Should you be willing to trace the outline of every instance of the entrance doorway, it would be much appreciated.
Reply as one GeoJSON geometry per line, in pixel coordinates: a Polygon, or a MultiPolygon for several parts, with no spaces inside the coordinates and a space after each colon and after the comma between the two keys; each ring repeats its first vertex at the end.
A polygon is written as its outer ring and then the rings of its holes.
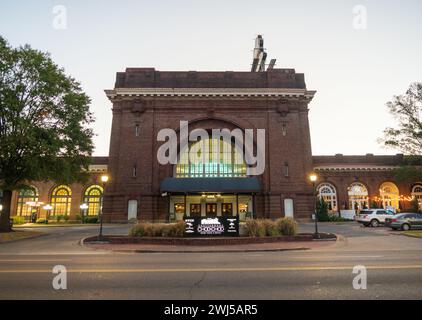
{"type": "Polygon", "coordinates": [[[206,206],[206,216],[209,217],[217,217],[217,204],[215,203],[209,204],[211,203],[207,203],[206,206]]]}

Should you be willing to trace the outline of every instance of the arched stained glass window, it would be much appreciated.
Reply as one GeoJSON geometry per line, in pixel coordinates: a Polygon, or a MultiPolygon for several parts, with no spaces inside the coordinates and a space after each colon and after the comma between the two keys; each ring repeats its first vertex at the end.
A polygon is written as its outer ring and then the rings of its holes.
{"type": "Polygon", "coordinates": [[[400,208],[399,207],[399,189],[394,183],[388,182],[381,184],[380,191],[380,195],[382,202],[384,208],[388,207],[392,207],[396,209],[400,208]]]}
{"type": "Polygon", "coordinates": [[[245,177],[247,168],[243,158],[241,150],[237,150],[234,143],[231,144],[223,140],[215,139],[205,139],[205,140],[192,143],[182,152],[178,163],[175,170],[175,176],[178,178],[195,178],[204,177],[208,178],[217,177],[245,177]]]}
{"type": "Polygon", "coordinates": [[[328,205],[329,211],[332,212],[337,212],[337,196],[335,187],[331,184],[327,183],[321,183],[317,188],[318,193],[318,197],[324,199],[324,200],[328,205]]]}
{"type": "Polygon", "coordinates": [[[421,208],[422,206],[422,184],[415,184],[417,185],[413,186],[411,196],[412,194],[412,197],[417,199],[419,204],[419,208],[421,208]]]}
{"type": "Polygon", "coordinates": [[[86,214],[89,216],[98,216],[100,213],[102,202],[103,188],[97,185],[93,185],[86,189],[84,196],[84,202],[88,207],[86,214]]]}
{"type": "Polygon", "coordinates": [[[64,215],[70,215],[71,199],[71,190],[68,186],[60,185],[53,190],[51,197],[51,204],[53,208],[52,211],[53,216],[64,215]]]}
{"type": "Polygon", "coordinates": [[[351,184],[348,188],[349,206],[350,209],[357,210],[357,211],[368,208],[369,203],[368,202],[368,191],[366,187],[366,186],[361,183],[357,182],[351,184]]]}
{"type": "Polygon", "coordinates": [[[17,201],[17,216],[22,216],[27,217],[31,216],[32,211],[31,213],[32,208],[26,203],[33,202],[37,202],[38,200],[38,189],[33,186],[28,187],[30,188],[21,189],[18,194],[17,201]]]}

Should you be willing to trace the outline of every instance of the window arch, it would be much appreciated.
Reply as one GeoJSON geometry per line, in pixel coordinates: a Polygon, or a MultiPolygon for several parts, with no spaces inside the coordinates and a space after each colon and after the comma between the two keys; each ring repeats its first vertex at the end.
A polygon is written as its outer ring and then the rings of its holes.
{"type": "Polygon", "coordinates": [[[32,212],[32,208],[26,203],[31,202],[38,202],[38,190],[37,188],[33,186],[29,186],[28,188],[20,189],[17,198],[17,216],[22,216],[27,217],[31,216],[32,212]]]}
{"type": "Polygon", "coordinates": [[[337,204],[337,196],[335,187],[331,184],[327,183],[321,183],[317,188],[317,195],[319,199],[323,199],[328,205],[329,211],[332,212],[336,212],[338,211],[337,204]]]}
{"type": "Polygon", "coordinates": [[[368,208],[368,191],[365,185],[361,183],[357,182],[351,184],[348,188],[349,208],[353,210],[357,210],[357,211],[368,208]]]}
{"type": "Polygon", "coordinates": [[[188,144],[190,147],[181,152],[179,162],[176,166],[175,171],[175,176],[178,178],[195,178],[204,177],[208,178],[215,177],[245,177],[247,169],[244,159],[239,157],[239,154],[242,155],[240,150],[232,143],[227,142],[221,139],[206,139],[188,144]],[[197,154],[200,161],[192,163],[189,154],[197,154]]]}
{"type": "Polygon", "coordinates": [[[390,182],[386,182],[381,185],[379,192],[380,190],[380,197],[384,208],[388,207],[392,207],[396,209],[400,208],[399,207],[399,190],[397,186],[394,183],[390,182]]]}
{"type": "Polygon", "coordinates": [[[419,208],[421,208],[422,204],[422,184],[419,183],[419,184],[414,185],[411,192],[412,198],[416,198],[417,199],[419,204],[419,208]]]}
{"type": "Polygon", "coordinates": [[[53,208],[52,211],[53,216],[62,215],[70,215],[71,199],[71,194],[72,196],[71,190],[68,186],[62,185],[60,185],[55,188],[52,192],[51,199],[51,204],[53,208]]]}
{"type": "Polygon", "coordinates": [[[89,216],[98,216],[100,213],[101,208],[102,204],[103,188],[97,185],[93,185],[89,187],[85,190],[84,197],[84,202],[88,207],[86,214],[89,216]]]}

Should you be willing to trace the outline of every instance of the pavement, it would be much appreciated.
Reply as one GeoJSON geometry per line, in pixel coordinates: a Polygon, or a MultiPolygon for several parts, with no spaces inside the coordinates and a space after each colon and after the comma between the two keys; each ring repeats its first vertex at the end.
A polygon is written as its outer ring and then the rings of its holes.
{"type": "MultiPolygon", "coordinates": [[[[364,228],[354,223],[334,224],[321,224],[320,231],[339,234],[342,240],[330,245],[318,245],[308,250],[263,252],[133,253],[113,252],[105,249],[95,250],[80,245],[80,239],[97,234],[98,227],[39,228],[48,234],[38,238],[0,244],[0,299],[205,299],[330,299],[422,299],[422,239],[406,237],[383,228],[364,228]],[[367,290],[356,290],[353,286],[353,268],[360,265],[365,266],[367,273],[367,290]],[[52,285],[54,280],[53,267],[63,265],[67,271],[67,290],[55,290],[52,285]]],[[[124,225],[105,225],[104,234],[125,234],[130,226],[124,225]]],[[[313,232],[313,224],[300,224],[300,232],[313,232]]]]}

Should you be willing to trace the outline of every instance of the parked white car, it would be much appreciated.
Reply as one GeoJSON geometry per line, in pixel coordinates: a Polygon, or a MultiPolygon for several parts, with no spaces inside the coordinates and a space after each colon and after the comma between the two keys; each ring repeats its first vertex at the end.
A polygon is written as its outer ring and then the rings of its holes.
{"type": "Polygon", "coordinates": [[[359,214],[355,216],[355,220],[359,223],[365,226],[377,227],[381,224],[385,224],[385,220],[387,217],[391,217],[396,214],[395,213],[394,211],[387,209],[368,209],[364,210],[362,210],[359,214]]]}

